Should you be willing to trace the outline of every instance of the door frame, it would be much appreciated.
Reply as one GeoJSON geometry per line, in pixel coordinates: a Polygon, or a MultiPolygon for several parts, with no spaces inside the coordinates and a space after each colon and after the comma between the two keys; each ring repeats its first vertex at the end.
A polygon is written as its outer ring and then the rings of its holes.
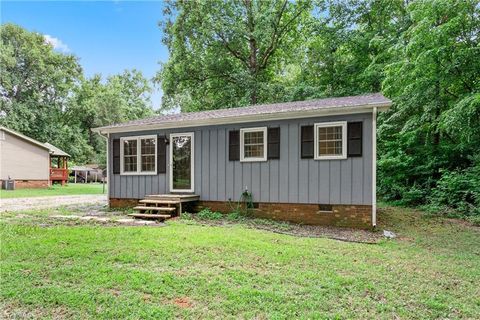
{"type": "Polygon", "coordinates": [[[194,191],[194,145],[194,132],[188,132],[184,133],[171,133],[169,141],[170,148],[169,153],[169,182],[170,192],[184,192],[193,193],[194,191]],[[191,168],[191,189],[174,189],[173,186],[173,137],[182,137],[184,136],[189,136],[191,140],[191,164],[190,162],[191,168]]]}

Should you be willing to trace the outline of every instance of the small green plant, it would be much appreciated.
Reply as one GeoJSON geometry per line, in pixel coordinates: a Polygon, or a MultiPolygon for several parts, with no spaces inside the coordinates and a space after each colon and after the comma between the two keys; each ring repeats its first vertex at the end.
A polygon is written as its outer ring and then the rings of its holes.
{"type": "Polygon", "coordinates": [[[190,213],[186,212],[182,212],[180,215],[180,218],[184,220],[191,220],[193,219],[193,215],[190,213]]]}
{"type": "Polygon", "coordinates": [[[207,220],[217,220],[222,219],[223,215],[219,212],[213,211],[209,208],[205,208],[198,212],[196,216],[200,219],[207,220]]]}
{"type": "Polygon", "coordinates": [[[249,189],[245,189],[243,193],[241,195],[239,201],[233,203],[232,199],[228,199],[228,203],[233,213],[246,217],[250,215],[252,209],[254,208],[253,199],[252,193],[247,190],[249,189]]]}
{"type": "Polygon", "coordinates": [[[245,216],[241,214],[243,213],[236,211],[234,211],[230,213],[226,216],[227,221],[228,220],[233,221],[237,221],[244,220],[245,218],[245,216]]]}
{"type": "Polygon", "coordinates": [[[468,217],[468,221],[470,221],[473,225],[478,226],[480,226],[480,215],[475,215],[477,216],[472,216],[468,217]]]}

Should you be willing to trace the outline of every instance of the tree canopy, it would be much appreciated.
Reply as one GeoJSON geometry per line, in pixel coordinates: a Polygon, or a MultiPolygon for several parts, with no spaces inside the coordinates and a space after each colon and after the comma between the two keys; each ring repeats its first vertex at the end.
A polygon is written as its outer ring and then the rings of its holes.
{"type": "Polygon", "coordinates": [[[379,191],[383,199],[411,205],[425,205],[448,212],[452,209],[469,214],[480,214],[480,34],[480,5],[478,0],[373,0],[263,1],[238,0],[228,1],[170,1],[165,12],[169,20],[161,24],[165,35],[163,41],[169,47],[170,57],[158,73],[156,79],[163,86],[163,109],[175,107],[187,111],[232,107],[266,102],[291,101],[332,96],[352,95],[380,91],[394,101],[393,109],[379,118],[379,191]]]}
{"type": "Polygon", "coordinates": [[[42,142],[50,142],[72,155],[73,161],[81,163],[90,162],[105,163],[105,147],[103,139],[90,130],[95,127],[145,117],[153,114],[150,100],[151,84],[138,70],[126,70],[122,74],[114,75],[104,80],[98,74],[89,79],[85,78],[77,58],[73,55],[56,52],[45,40],[44,36],[13,24],[5,24],[0,27],[1,44],[0,49],[0,92],[1,96],[0,115],[0,123],[42,142]]]}

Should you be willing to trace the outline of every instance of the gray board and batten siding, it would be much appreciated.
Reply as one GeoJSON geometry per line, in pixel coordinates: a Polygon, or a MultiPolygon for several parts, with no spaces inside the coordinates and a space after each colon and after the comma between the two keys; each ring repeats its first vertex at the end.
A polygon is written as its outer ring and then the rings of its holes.
{"type": "Polygon", "coordinates": [[[140,199],[147,195],[169,193],[169,159],[167,158],[167,173],[152,175],[127,175],[113,174],[112,147],[113,140],[129,136],[154,135],[164,135],[168,138],[171,133],[194,132],[194,192],[204,201],[237,201],[246,187],[252,194],[254,202],[322,204],[351,204],[372,205],[372,113],[353,114],[329,116],[225,125],[205,126],[185,128],[114,133],[110,133],[109,146],[109,198],[140,199]],[[363,151],[361,157],[347,157],[347,159],[329,160],[302,159],[300,153],[301,126],[332,121],[362,122],[363,151]],[[280,127],[280,159],[272,159],[262,162],[251,162],[229,161],[228,152],[228,143],[229,131],[261,126],[272,127],[280,127]]]}

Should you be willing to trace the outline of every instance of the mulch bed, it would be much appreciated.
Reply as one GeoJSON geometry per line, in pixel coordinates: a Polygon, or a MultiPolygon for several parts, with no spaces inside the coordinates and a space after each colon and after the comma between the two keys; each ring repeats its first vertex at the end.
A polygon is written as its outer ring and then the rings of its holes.
{"type": "Polygon", "coordinates": [[[201,225],[230,227],[236,225],[242,225],[246,227],[282,234],[298,237],[325,238],[349,242],[373,244],[377,244],[380,240],[385,239],[381,231],[374,231],[326,226],[303,225],[284,222],[280,223],[273,221],[261,219],[248,219],[236,221],[231,221],[222,219],[218,220],[204,220],[196,218],[192,219],[201,225]]]}

